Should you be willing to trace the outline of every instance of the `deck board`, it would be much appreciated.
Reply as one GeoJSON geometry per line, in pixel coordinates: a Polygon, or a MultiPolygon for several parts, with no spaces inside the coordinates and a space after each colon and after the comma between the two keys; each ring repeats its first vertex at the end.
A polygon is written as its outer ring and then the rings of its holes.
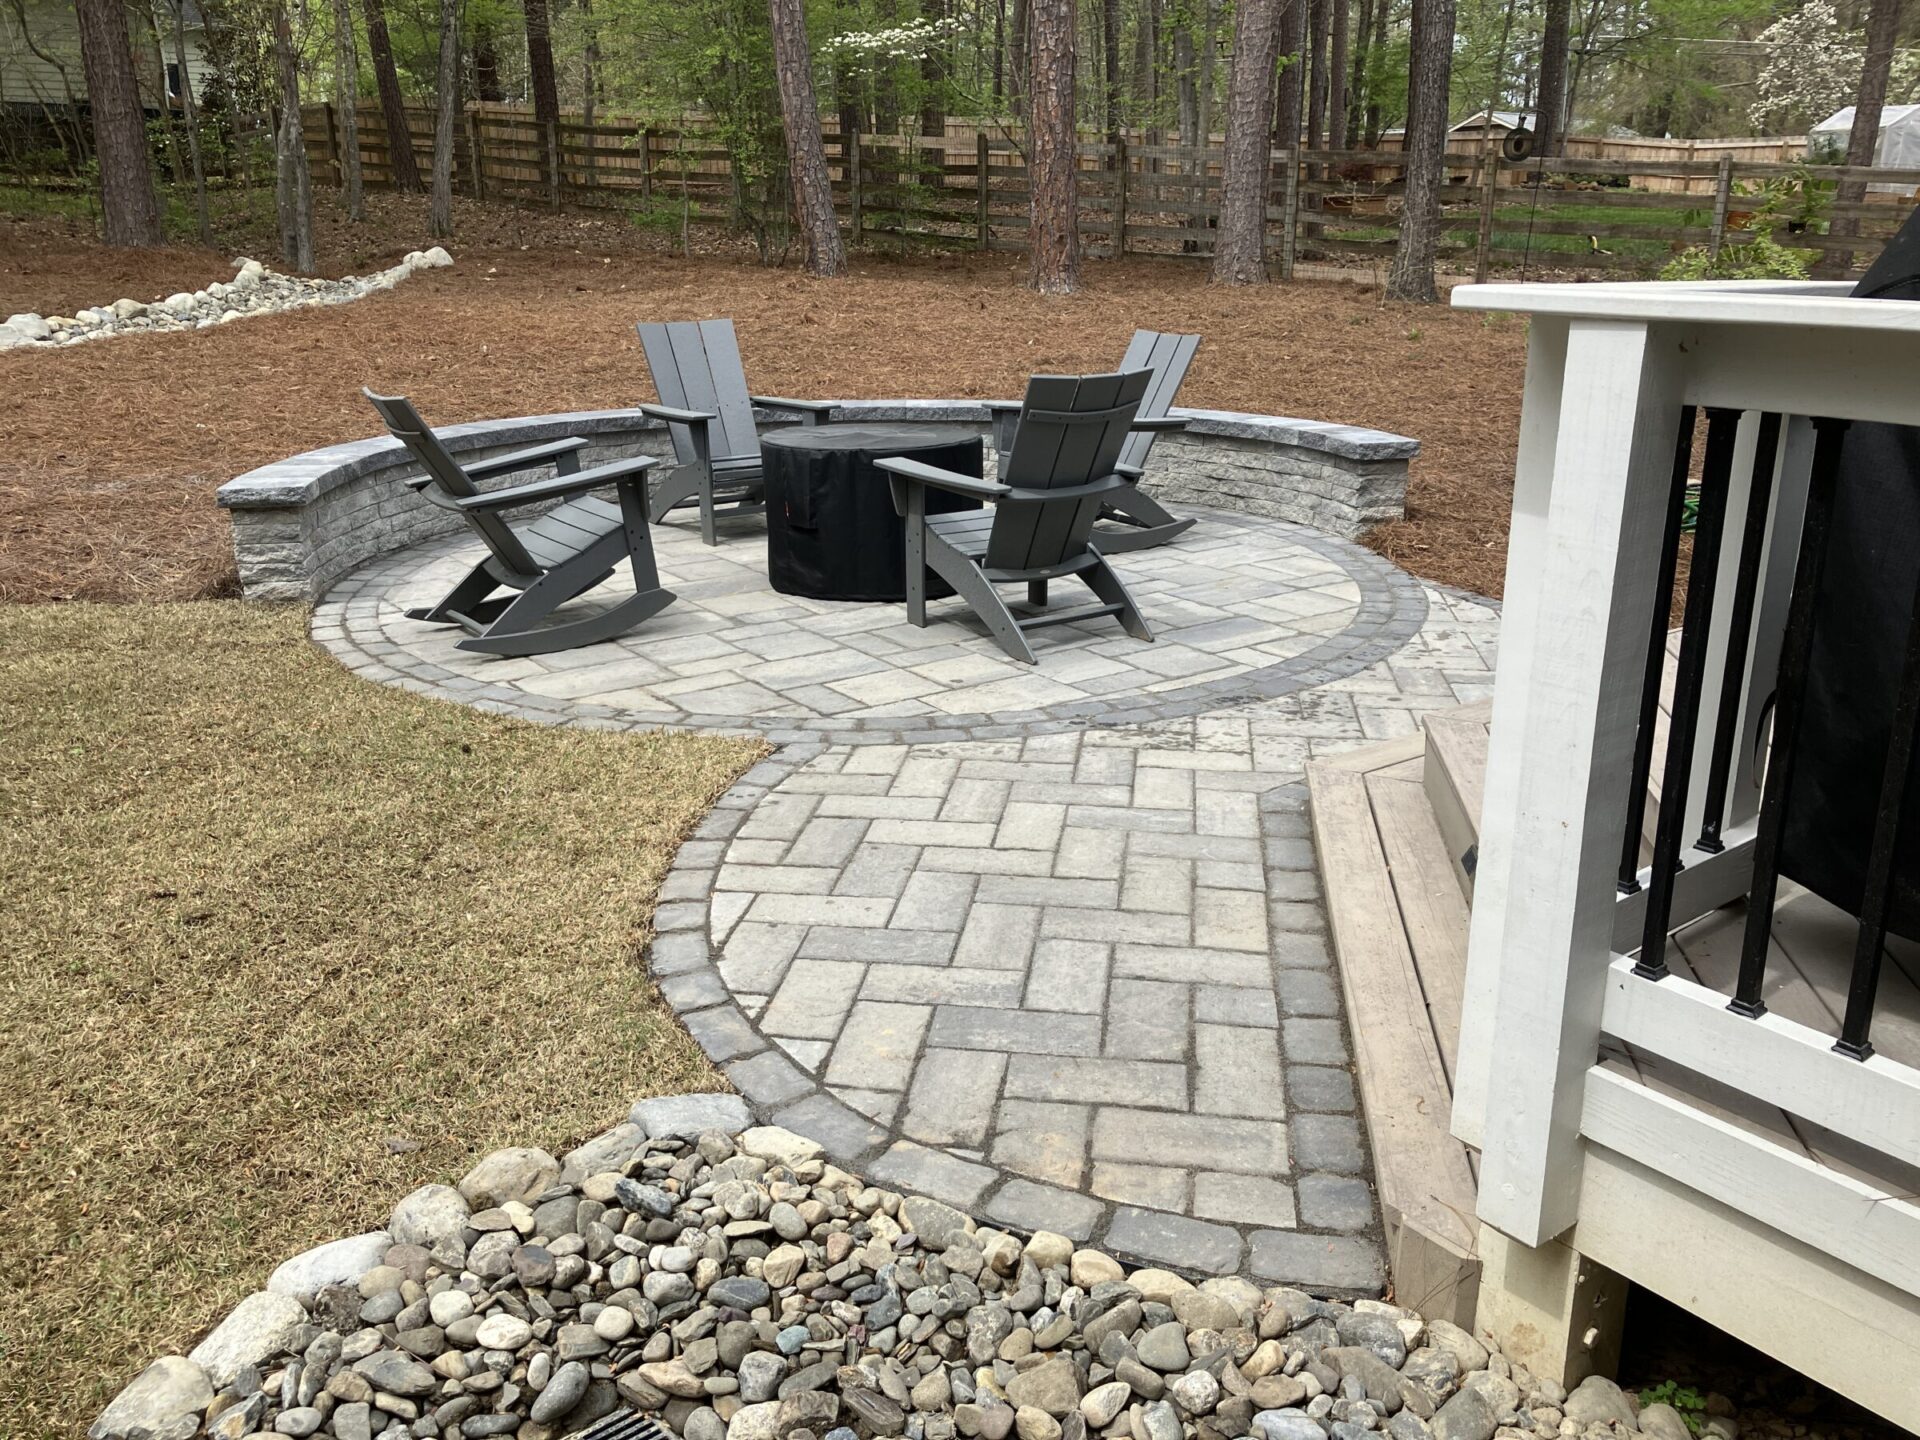
{"type": "Polygon", "coordinates": [[[1421,783],[1395,778],[1392,770],[1369,773],[1366,785],[1395,896],[1449,1088],[1456,1065],[1460,1016],[1464,995],[1468,909],[1460,893],[1441,835],[1421,783]]]}

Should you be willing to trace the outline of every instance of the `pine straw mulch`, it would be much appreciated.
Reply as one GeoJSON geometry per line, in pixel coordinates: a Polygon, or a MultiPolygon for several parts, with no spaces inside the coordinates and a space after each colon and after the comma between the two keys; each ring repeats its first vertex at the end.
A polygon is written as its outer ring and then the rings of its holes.
{"type": "Polygon", "coordinates": [[[1407,519],[1375,530],[1367,541],[1407,570],[1495,596],[1501,590],[1526,329],[1520,319],[1389,305],[1361,286],[1329,282],[1233,291],[1208,285],[1203,268],[1175,261],[1089,264],[1082,296],[1046,301],[1024,290],[1018,258],[862,259],[846,282],[821,283],[722,253],[686,259],[642,251],[616,223],[550,220],[540,247],[450,245],[459,263],[368,301],[242,322],[213,331],[104,341],[44,354],[0,354],[0,600],[179,600],[231,590],[230,531],[211,496],[224,480],[275,458],[376,431],[375,417],[357,392],[360,384],[411,395],[433,423],[631,404],[654,395],[632,327],[635,320],[733,316],[755,389],[804,396],[1016,396],[1032,371],[1085,372],[1114,365],[1136,325],[1205,335],[1182,397],[1186,403],[1369,425],[1419,438],[1407,519]]]}

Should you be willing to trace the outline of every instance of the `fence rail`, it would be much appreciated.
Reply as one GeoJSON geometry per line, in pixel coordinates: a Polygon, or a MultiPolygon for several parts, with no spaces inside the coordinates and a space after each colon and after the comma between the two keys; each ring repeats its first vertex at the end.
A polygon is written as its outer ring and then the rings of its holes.
{"type": "MultiPolygon", "coordinates": [[[[1849,256],[1855,272],[1872,262],[1920,193],[1920,171],[1785,164],[1791,142],[1675,145],[1673,158],[1579,154],[1515,162],[1453,146],[1442,188],[1441,263],[1483,278],[1491,273],[1650,275],[1688,246],[1719,250],[1751,240],[1762,217],[1757,186],[1783,175],[1869,182],[1865,200],[1828,206],[1825,219],[1852,234],[1774,222],[1780,243],[1820,255],[1849,256]]],[[[727,154],[711,134],[613,119],[540,123],[521,108],[473,104],[456,132],[455,184],[476,198],[523,205],[648,211],[663,223],[727,221],[742,207],[727,154]]],[[[824,123],[835,208],[855,241],[988,250],[1025,250],[1028,197],[1024,156],[1017,142],[976,127],[950,125],[941,136],[840,134],[830,116],[824,123]]],[[[1218,214],[1221,150],[1124,139],[1081,144],[1079,225],[1087,253],[1209,257],[1218,214]]],[[[1387,262],[1397,237],[1404,189],[1404,158],[1397,149],[1272,151],[1267,214],[1269,248],[1284,279],[1302,262],[1387,262]]],[[[304,134],[316,175],[339,182],[343,167],[340,128],[330,105],[303,110],[304,134]]],[[[358,127],[363,175],[371,186],[392,183],[388,139],[375,113],[358,127]]],[[[424,175],[431,160],[432,112],[409,107],[409,139],[424,175]]]]}

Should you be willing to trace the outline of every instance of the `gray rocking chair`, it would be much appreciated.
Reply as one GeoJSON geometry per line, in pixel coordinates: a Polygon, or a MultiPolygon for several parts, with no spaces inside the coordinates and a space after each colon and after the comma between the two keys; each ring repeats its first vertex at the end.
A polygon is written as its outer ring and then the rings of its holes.
{"type": "Polygon", "coordinates": [[[1178,419],[1139,420],[1136,414],[1154,378],[1150,370],[1108,375],[1032,377],[1011,447],[997,482],[965,476],[904,458],[876,461],[890,476],[895,508],[906,520],[907,619],[916,626],[926,626],[926,568],[938,573],[986,624],[1002,648],[1017,661],[1036,663],[1023,631],[1114,615],[1127,633],[1149,642],[1153,636],[1129,593],[1091,538],[1101,506],[1133,483],[1115,469],[1131,428],[1175,429],[1186,423],[1178,419]],[[1075,575],[1092,590],[1099,604],[1072,610],[1047,610],[1048,581],[1075,575]],[[990,510],[929,514],[925,505],[928,486],[993,503],[990,510]],[[1024,582],[1037,613],[1013,614],[995,587],[1024,582]]]}
{"type": "Polygon", "coordinates": [[[830,418],[835,404],[749,394],[731,319],[696,322],[642,323],[636,326],[661,404],[640,404],[641,413],[668,423],[677,462],[676,468],[655,488],[649,518],[658,524],[671,509],[697,502],[703,543],[716,545],[715,520],[765,512],[760,453],[753,406],[798,412],[807,426],[830,418]]]}
{"type": "MultiPolygon", "coordinates": [[[[1104,555],[1136,551],[1164,544],[1194,526],[1194,518],[1177,518],[1134,483],[1107,501],[1092,535],[1104,555]]],[[[1119,369],[1124,372],[1149,368],[1154,376],[1138,413],[1143,420],[1159,420],[1167,415],[1201,339],[1200,335],[1164,333],[1141,329],[1135,331],[1119,369]]],[[[1157,430],[1137,425],[1123,447],[1114,471],[1136,482],[1142,477],[1157,430]]],[[[1019,402],[993,401],[994,441],[1004,471],[1022,406],[1019,402]]]]}
{"type": "Polygon", "coordinates": [[[676,597],[660,586],[645,510],[645,473],[657,460],[638,456],[580,471],[578,453],[589,442],[573,437],[466,464],[457,461],[404,397],[381,396],[362,389],[392,432],[422,464],[425,474],[405,482],[436,506],[460,514],[490,551],[438,604],[407,611],[409,619],[458,625],[469,633],[455,648],[496,655],[522,657],[557,652],[617,637],[664,610],[676,597]],[[591,614],[546,625],[554,610],[607,580],[622,559],[630,559],[636,594],[591,614]],[[475,481],[550,464],[557,470],[553,477],[482,493],[475,481]],[[521,525],[508,524],[503,511],[554,500],[565,502],[521,525]],[[586,496],[586,491],[616,487],[618,504],[586,496]],[[519,594],[488,598],[501,587],[519,594]]]}

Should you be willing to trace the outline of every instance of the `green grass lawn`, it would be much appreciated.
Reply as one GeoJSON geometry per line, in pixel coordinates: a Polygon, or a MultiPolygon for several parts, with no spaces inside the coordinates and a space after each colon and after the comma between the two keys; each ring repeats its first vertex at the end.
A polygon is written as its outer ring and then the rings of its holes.
{"type": "Polygon", "coordinates": [[[681,734],[620,735],[546,729],[364,683],[308,643],[305,609],[206,603],[160,606],[41,605],[0,608],[0,838],[7,892],[7,943],[0,952],[0,1136],[10,1171],[0,1248],[0,1436],[73,1436],[153,1354],[183,1349],[285,1257],[324,1240],[379,1226],[397,1197],[424,1181],[456,1179],[479,1154],[511,1142],[561,1149],[619,1119],[635,1096],[723,1084],[664,1006],[637,964],[658,885],[677,842],[760,749],[754,742],[681,734]]]}

